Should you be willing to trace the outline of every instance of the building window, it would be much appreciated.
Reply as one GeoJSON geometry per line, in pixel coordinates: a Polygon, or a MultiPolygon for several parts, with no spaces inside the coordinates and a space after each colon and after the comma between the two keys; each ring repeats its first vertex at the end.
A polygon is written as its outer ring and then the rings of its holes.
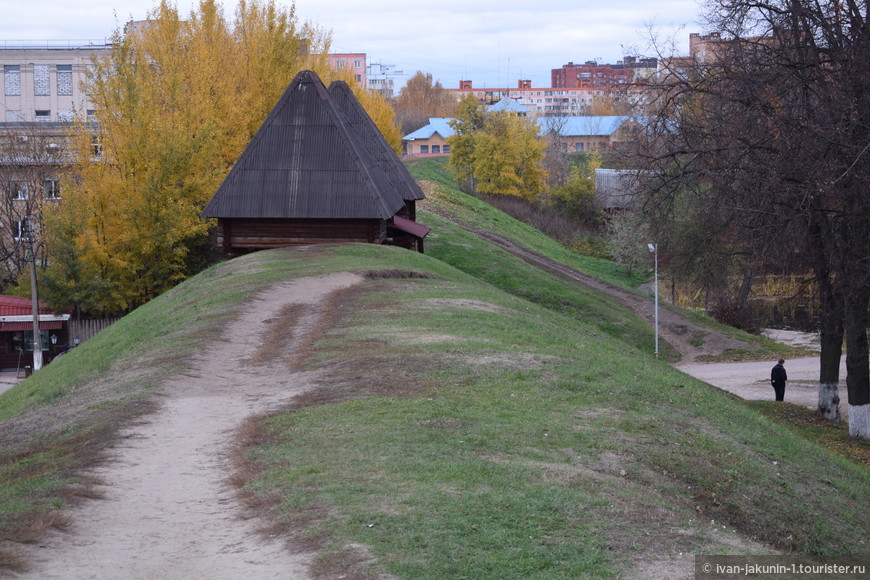
{"type": "Polygon", "coordinates": [[[23,118],[20,110],[5,110],[5,121],[11,123],[18,122],[22,122],[23,118]]]}
{"type": "Polygon", "coordinates": [[[8,198],[11,200],[26,200],[28,197],[28,190],[26,182],[22,181],[10,181],[8,189],[8,198]]]}
{"type": "Polygon", "coordinates": [[[15,240],[17,241],[29,238],[32,233],[32,229],[29,221],[26,219],[12,220],[12,232],[15,240]]]}
{"type": "Polygon", "coordinates": [[[423,154],[428,154],[429,152],[429,146],[427,145],[421,145],[420,148],[420,153],[423,154]]]}
{"type": "MultiPolygon", "coordinates": [[[[32,330],[28,331],[20,331],[13,334],[12,340],[14,349],[17,351],[23,350],[27,352],[32,352],[34,348],[34,335],[32,330]]],[[[50,339],[48,334],[48,330],[40,330],[40,345],[42,351],[49,351],[50,339]]]]}
{"type": "Polygon", "coordinates": [[[51,122],[51,110],[35,110],[35,120],[38,122],[51,122]]]}
{"type": "Polygon", "coordinates": [[[583,152],[584,150],[584,145],[582,142],[578,142],[575,146],[576,152],[583,152]]]}
{"type": "Polygon", "coordinates": [[[356,60],[355,62],[354,60],[354,68],[358,68],[357,69],[361,68],[362,65],[360,60],[356,60]]]}
{"type": "Polygon", "coordinates": [[[20,65],[4,65],[4,88],[6,96],[21,96],[21,88],[20,65]]]}
{"type": "Polygon", "coordinates": [[[50,74],[48,65],[33,65],[34,96],[50,96],[50,74]]]}
{"type": "Polygon", "coordinates": [[[57,65],[56,69],[57,73],[57,95],[70,96],[73,94],[73,88],[72,65],[57,65]]]}
{"type": "Polygon", "coordinates": [[[103,152],[102,149],[102,145],[100,139],[97,135],[92,135],[92,152],[95,157],[101,157],[103,152]]]}
{"type": "Polygon", "coordinates": [[[344,69],[346,66],[346,62],[342,60],[340,60],[336,62],[336,67],[339,69],[344,69]]]}
{"type": "Polygon", "coordinates": [[[431,152],[434,154],[440,153],[440,146],[438,145],[432,145],[431,152]]]}
{"type": "Polygon", "coordinates": [[[73,122],[73,115],[72,111],[66,110],[58,110],[57,115],[57,120],[60,122],[73,122]]]}
{"type": "Polygon", "coordinates": [[[445,153],[445,154],[450,152],[450,145],[446,144],[442,146],[444,147],[443,148],[442,152],[445,153]]]}
{"type": "Polygon", "coordinates": [[[45,179],[43,182],[43,189],[45,198],[52,199],[56,199],[60,198],[60,184],[58,180],[52,179],[45,179]]]}

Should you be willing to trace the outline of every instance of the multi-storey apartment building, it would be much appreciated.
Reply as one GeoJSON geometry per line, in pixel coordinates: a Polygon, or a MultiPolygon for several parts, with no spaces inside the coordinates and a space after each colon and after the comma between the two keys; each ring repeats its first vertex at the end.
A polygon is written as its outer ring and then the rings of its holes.
{"type": "Polygon", "coordinates": [[[372,91],[379,93],[387,99],[392,99],[395,95],[395,79],[404,76],[403,71],[395,69],[396,65],[392,65],[379,63],[369,63],[367,70],[367,88],[372,91]]]}
{"type": "Polygon", "coordinates": [[[33,122],[71,122],[74,114],[85,115],[93,109],[81,85],[86,69],[94,57],[109,50],[112,46],[102,41],[64,41],[39,43],[22,41],[7,41],[0,43],[0,63],[3,69],[3,89],[0,104],[2,111],[0,122],[10,123],[33,122]]]}
{"type": "Polygon", "coordinates": [[[329,62],[331,67],[340,71],[349,70],[353,73],[354,79],[359,86],[363,87],[367,87],[367,65],[366,60],[368,56],[364,53],[333,53],[329,55],[329,62]]]}
{"type": "Polygon", "coordinates": [[[723,39],[720,32],[713,32],[707,35],[696,33],[689,33],[689,55],[673,56],[662,60],[659,75],[660,80],[665,81],[678,79],[683,80],[697,73],[700,68],[727,54],[730,41],[723,39]]]}
{"type": "Polygon", "coordinates": [[[519,80],[516,88],[474,88],[471,80],[462,80],[459,89],[446,89],[447,92],[456,96],[457,100],[471,94],[483,102],[491,105],[505,98],[513,99],[532,114],[543,116],[583,115],[597,98],[607,97],[619,101],[623,101],[633,104],[637,103],[640,97],[640,91],[638,87],[630,85],[623,86],[618,89],[596,88],[533,88],[530,80],[519,80]]]}
{"type": "Polygon", "coordinates": [[[588,61],[582,64],[577,64],[570,62],[557,69],[551,69],[551,86],[555,88],[570,88],[618,91],[629,85],[640,82],[654,74],[657,69],[658,61],[654,58],[627,57],[616,64],[601,64],[595,61],[588,61]]]}
{"type": "Polygon", "coordinates": [[[111,50],[111,45],[104,40],[92,41],[58,41],[52,42],[0,41],[0,67],[3,71],[0,85],[0,259],[0,282],[14,279],[28,260],[44,258],[39,233],[43,207],[61,200],[64,169],[68,164],[67,138],[75,117],[86,120],[93,112],[93,107],[82,84],[88,67],[94,58],[111,50]]]}

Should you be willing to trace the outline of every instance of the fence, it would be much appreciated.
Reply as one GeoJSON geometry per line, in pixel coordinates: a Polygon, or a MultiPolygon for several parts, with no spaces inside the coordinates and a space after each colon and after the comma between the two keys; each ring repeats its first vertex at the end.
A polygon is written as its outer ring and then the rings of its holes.
{"type": "Polygon", "coordinates": [[[623,209],[631,207],[636,197],[632,189],[633,183],[639,172],[632,170],[595,169],[594,178],[594,185],[596,200],[599,206],[607,210],[623,209]]]}
{"type": "Polygon", "coordinates": [[[101,319],[69,320],[69,334],[71,343],[77,336],[80,342],[84,342],[120,319],[118,318],[105,318],[101,319]]]}

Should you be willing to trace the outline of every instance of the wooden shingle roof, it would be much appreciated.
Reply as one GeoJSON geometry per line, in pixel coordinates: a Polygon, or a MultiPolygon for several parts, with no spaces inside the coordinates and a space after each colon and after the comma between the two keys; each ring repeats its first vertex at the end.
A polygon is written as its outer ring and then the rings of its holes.
{"type": "Polygon", "coordinates": [[[404,206],[403,198],[315,73],[311,71],[302,71],[294,79],[200,215],[205,218],[369,218],[388,219],[404,206]]]}
{"type": "Polygon", "coordinates": [[[363,141],[375,160],[396,188],[404,200],[413,201],[425,199],[423,192],[402,163],[347,84],[343,81],[334,81],[329,87],[329,92],[338,106],[345,114],[351,124],[363,141]]]}

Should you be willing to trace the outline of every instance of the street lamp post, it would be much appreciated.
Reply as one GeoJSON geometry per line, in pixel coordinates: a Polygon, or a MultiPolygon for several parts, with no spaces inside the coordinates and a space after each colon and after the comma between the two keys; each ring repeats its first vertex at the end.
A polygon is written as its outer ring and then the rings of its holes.
{"type": "Polygon", "coordinates": [[[655,355],[657,359],[659,355],[659,295],[658,272],[658,268],[657,245],[652,243],[648,243],[648,248],[654,255],[654,284],[655,306],[655,355]]]}
{"type": "Polygon", "coordinates": [[[36,267],[36,256],[33,249],[33,232],[30,217],[28,214],[26,223],[30,258],[30,268],[33,328],[33,362],[32,369],[34,373],[43,367],[43,359],[41,335],[39,321],[39,303],[37,290],[36,267]]]}

